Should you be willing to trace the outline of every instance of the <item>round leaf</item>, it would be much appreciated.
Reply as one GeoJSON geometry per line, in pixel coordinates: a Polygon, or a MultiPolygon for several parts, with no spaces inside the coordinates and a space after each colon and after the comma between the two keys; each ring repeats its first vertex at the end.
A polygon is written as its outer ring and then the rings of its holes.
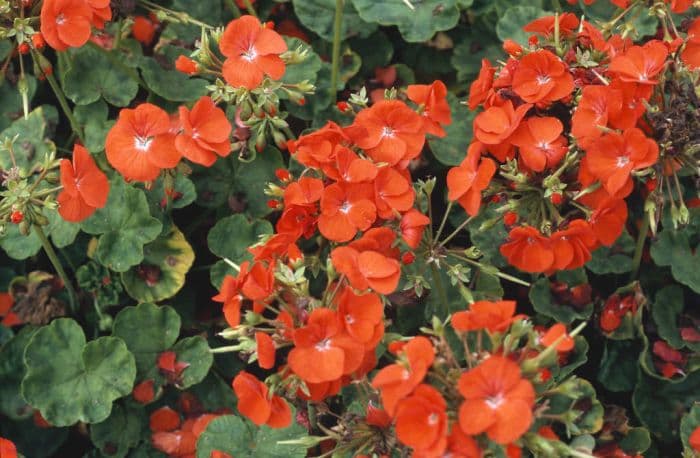
{"type": "Polygon", "coordinates": [[[213,356],[206,340],[200,336],[193,336],[179,341],[172,349],[177,355],[177,362],[189,364],[182,373],[179,383],[177,384],[178,388],[183,389],[187,388],[200,382],[206,377],[213,362],[213,356]]]}
{"type": "Polygon", "coordinates": [[[523,27],[534,20],[549,14],[541,9],[533,6],[513,6],[505,11],[504,15],[500,17],[496,26],[496,32],[499,38],[503,41],[510,39],[524,45],[528,44],[529,33],[524,31],[523,27]]]}
{"type": "Polygon", "coordinates": [[[410,1],[414,8],[410,8],[404,0],[385,0],[381,1],[371,0],[352,0],[361,18],[366,21],[383,25],[396,25],[404,39],[409,42],[421,42],[429,40],[436,32],[450,29],[457,25],[459,18],[459,11],[455,0],[434,0],[410,1]]]}
{"type": "Polygon", "coordinates": [[[181,323],[180,317],[175,310],[168,306],[158,306],[147,302],[134,307],[126,307],[115,317],[113,325],[113,336],[121,337],[130,351],[134,354],[139,375],[139,380],[147,378],[154,378],[157,374],[156,361],[159,353],[171,348],[179,336],[181,323]]]}
{"type": "Polygon", "coordinates": [[[23,359],[24,351],[31,338],[37,329],[31,326],[27,326],[5,344],[0,347],[0,412],[5,415],[14,420],[22,419],[31,416],[33,410],[20,395],[20,385],[25,373],[25,368],[23,359]]]}
{"type": "Polygon", "coordinates": [[[578,319],[587,319],[593,313],[593,304],[588,304],[580,310],[569,304],[558,304],[553,296],[551,292],[550,283],[547,278],[541,278],[532,285],[529,294],[529,298],[537,312],[542,314],[564,324],[569,324],[578,319]]]}
{"type": "Polygon", "coordinates": [[[141,438],[141,432],[146,422],[144,413],[142,408],[128,407],[123,407],[117,404],[114,407],[110,416],[102,422],[92,425],[90,429],[90,437],[92,441],[100,450],[104,456],[120,458],[124,457],[130,449],[138,444],[141,438]]]}
{"type": "Polygon", "coordinates": [[[459,165],[466,156],[466,152],[472,137],[472,122],[476,114],[465,105],[461,104],[459,100],[453,93],[449,92],[447,98],[452,114],[452,124],[445,126],[446,136],[442,138],[429,136],[428,143],[436,159],[444,165],[453,166],[459,165]]]}
{"type": "Polygon", "coordinates": [[[100,234],[96,250],[97,259],[104,265],[117,272],[123,272],[138,264],[144,259],[143,246],[152,241],[160,234],[162,227],[161,223],[150,215],[146,198],[143,191],[125,184],[121,177],[115,177],[111,182],[108,200],[105,207],[96,211],[92,216],[81,223],[81,228],[87,233],[96,235],[100,234]]]}
{"type": "Polygon", "coordinates": [[[121,274],[122,281],[128,294],[133,298],[141,302],[157,302],[174,296],[185,284],[185,278],[194,260],[194,251],[180,230],[175,229],[169,236],[159,238],[144,247],[144,259],[141,264],[121,274]]]}
{"type": "MultiPolygon", "coordinates": [[[[335,0],[292,0],[295,13],[303,25],[317,34],[322,38],[329,42],[333,41],[334,27],[335,0]]],[[[345,1],[341,25],[341,40],[356,35],[367,36],[373,32],[377,27],[372,24],[367,24],[361,19],[351,1],[345,1]]]]}
{"type": "Polygon", "coordinates": [[[113,401],[131,392],[136,374],[134,356],[128,351],[124,341],[115,337],[101,337],[86,344],[82,328],[72,319],[57,319],[49,325],[38,330],[29,343],[25,351],[24,359],[27,371],[21,386],[22,395],[30,405],[40,410],[43,417],[50,423],[57,426],[68,426],[77,422],[96,423],[106,419],[110,414],[113,401]]]}

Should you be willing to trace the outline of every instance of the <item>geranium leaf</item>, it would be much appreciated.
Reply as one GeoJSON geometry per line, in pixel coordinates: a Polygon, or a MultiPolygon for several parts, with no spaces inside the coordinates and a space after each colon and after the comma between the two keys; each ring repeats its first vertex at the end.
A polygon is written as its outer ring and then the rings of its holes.
{"type": "Polygon", "coordinates": [[[181,231],[174,229],[171,234],[159,237],[144,247],[144,259],[142,263],[121,274],[122,281],[128,294],[133,298],[141,302],[157,302],[174,296],[185,284],[185,277],[194,260],[194,252],[191,246],[187,241],[181,231]]]}
{"type": "Polygon", "coordinates": [[[413,10],[402,0],[386,0],[379,2],[372,0],[352,0],[361,18],[366,21],[383,25],[396,25],[404,39],[409,42],[421,42],[429,40],[436,32],[449,29],[455,26],[459,19],[459,11],[455,0],[425,0],[418,2],[412,2],[413,10]]]}
{"type": "Polygon", "coordinates": [[[446,136],[442,138],[430,136],[428,139],[428,143],[433,154],[438,161],[443,164],[449,166],[454,166],[459,165],[466,156],[466,152],[472,137],[472,122],[476,114],[460,102],[460,101],[453,93],[449,92],[447,98],[452,114],[452,123],[445,127],[446,136]]]}
{"type": "MultiPolygon", "coordinates": [[[[333,26],[335,6],[336,2],[333,0],[292,0],[295,13],[303,25],[314,32],[327,41],[332,42],[334,30],[333,26]]],[[[345,1],[341,26],[341,40],[356,35],[367,36],[373,32],[377,27],[373,24],[368,24],[361,19],[351,1],[345,1]]]]}
{"type": "Polygon", "coordinates": [[[501,41],[508,39],[513,40],[523,45],[527,45],[530,33],[523,31],[523,27],[532,21],[541,17],[551,14],[542,10],[541,8],[530,6],[512,6],[506,10],[504,14],[500,17],[496,26],[496,32],[501,41]]]}
{"type": "Polygon", "coordinates": [[[562,304],[558,304],[551,291],[551,286],[550,281],[546,278],[541,278],[530,287],[529,297],[535,310],[539,313],[565,324],[569,324],[578,319],[587,319],[593,313],[593,304],[591,303],[579,308],[567,303],[562,304]]]}
{"type": "Polygon", "coordinates": [[[145,195],[142,191],[128,185],[119,177],[115,177],[110,184],[109,198],[105,207],[96,211],[91,217],[81,223],[82,230],[90,234],[100,235],[96,250],[97,259],[104,265],[118,272],[123,272],[138,264],[144,259],[143,246],[152,241],[160,234],[162,227],[161,223],[150,215],[145,195]]]}
{"type": "Polygon", "coordinates": [[[688,228],[676,231],[671,228],[666,228],[658,234],[656,241],[652,243],[650,252],[653,259],[659,266],[670,266],[674,278],[681,283],[700,293],[700,269],[697,268],[700,263],[700,256],[690,244],[690,238],[688,232],[688,228]]]}
{"type": "Polygon", "coordinates": [[[136,374],[134,356],[128,351],[124,341],[116,337],[101,337],[86,344],[85,336],[80,326],[74,320],[61,318],[38,330],[26,347],[24,358],[27,371],[21,386],[22,395],[32,407],[37,408],[48,422],[56,426],[67,426],[78,422],[95,423],[105,420],[110,414],[113,401],[131,392],[136,374]]]}
{"type": "Polygon", "coordinates": [[[182,372],[180,382],[176,385],[181,389],[185,389],[200,382],[206,377],[213,362],[213,356],[206,340],[200,336],[194,336],[180,340],[174,345],[172,349],[177,355],[177,362],[189,364],[182,372]]]}
{"type": "Polygon", "coordinates": [[[146,421],[144,412],[142,408],[127,406],[126,407],[116,404],[113,409],[111,414],[105,421],[91,425],[90,430],[90,438],[94,444],[98,447],[104,456],[120,458],[125,457],[131,447],[135,447],[139,442],[141,438],[141,433],[146,421]]]}
{"type": "Polygon", "coordinates": [[[21,382],[25,374],[25,368],[23,359],[24,351],[31,338],[37,330],[37,328],[30,326],[25,327],[9,341],[0,347],[0,412],[5,415],[14,420],[22,419],[31,416],[33,410],[20,395],[20,388],[21,382]]]}

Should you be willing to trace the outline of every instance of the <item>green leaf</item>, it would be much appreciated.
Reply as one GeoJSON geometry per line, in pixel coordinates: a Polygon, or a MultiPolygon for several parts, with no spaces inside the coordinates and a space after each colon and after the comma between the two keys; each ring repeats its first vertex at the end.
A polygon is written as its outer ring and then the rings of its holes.
{"type": "Polygon", "coordinates": [[[68,437],[69,433],[69,428],[44,428],[37,426],[32,417],[21,421],[8,421],[2,423],[2,436],[14,442],[21,456],[36,458],[54,457],[57,450],[62,446],[68,437]]]}
{"type": "Polygon", "coordinates": [[[572,431],[575,435],[588,434],[593,434],[599,431],[603,425],[603,421],[604,409],[601,403],[597,398],[595,390],[591,384],[587,380],[576,377],[572,377],[565,381],[562,385],[557,394],[550,397],[550,409],[548,409],[548,414],[563,414],[572,411],[578,412],[578,416],[573,420],[572,431]]]}
{"type": "Polygon", "coordinates": [[[471,83],[479,72],[481,67],[481,62],[483,58],[488,58],[493,64],[496,60],[504,58],[505,54],[500,46],[494,42],[493,31],[489,29],[472,30],[471,33],[458,42],[453,51],[451,61],[453,66],[457,71],[457,80],[471,83]]]}
{"type": "MultiPolygon", "coordinates": [[[[223,23],[222,12],[222,3],[218,0],[198,0],[194,2],[191,0],[173,0],[171,8],[175,11],[185,12],[191,17],[213,26],[218,26],[223,23]]],[[[170,23],[162,35],[165,37],[186,42],[193,42],[201,37],[201,28],[195,25],[191,25],[183,23],[170,23]]]]}
{"type": "Polygon", "coordinates": [[[657,292],[655,299],[651,307],[652,316],[657,326],[657,331],[660,337],[666,341],[671,346],[677,349],[682,348],[687,343],[682,339],[678,323],[678,318],[684,308],[684,299],[683,290],[680,286],[674,285],[670,285],[657,292]]]}
{"type": "MultiPolygon", "coordinates": [[[[286,66],[286,70],[281,82],[287,84],[296,84],[306,80],[311,84],[315,83],[320,69],[322,65],[321,59],[311,46],[297,38],[289,37],[284,37],[290,51],[295,51],[299,49],[303,52],[307,52],[307,56],[303,62],[286,66]]],[[[284,93],[279,94],[283,95],[284,93]]]]}
{"type": "Polygon", "coordinates": [[[233,187],[234,192],[238,193],[245,196],[246,210],[251,216],[260,217],[269,214],[271,211],[267,204],[270,197],[264,194],[263,189],[267,183],[276,181],[275,170],[279,168],[286,168],[279,149],[268,147],[263,152],[258,154],[256,158],[253,162],[247,163],[239,162],[237,166],[234,178],[233,187]]]}
{"type": "Polygon", "coordinates": [[[174,309],[168,306],[158,306],[147,302],[134,307],[126,307],[115,317],[113,325],[113,335],[122,339],[129,350],[134,355],[138,372],[138,380],[154,379],[158,376],[157,361],[158,354],[171,348],[179,336],[181,323],[180,317],[174,309]]]}
{"type": "Polygon", "coordinates": [[[14,420],[26,418],[32,416],[33,410],[20,395],[20,386],[25,374],[25,368],[23,358],[25,348],[33,336],[37,329],[31,326],[26,326],[10,340],[0,347],[0,413],[14,420]]]}
{"type": "Polygon", "coordinates": [[[266,426],[256,428],[248,422],[243,420],[239,417],[231,415],[226,415],[215,419],[211,422],[200,436],[197,442],[197,458],[209,458],[213,451],[221,451],[232,455],[238,458],[302,458],[306,456],[306,448],[301,445],[278,444],[281,441],[299,439],[306,436],[306,430],[296,423],[285,429],[273,429],[266,426]]]}
{"type": "Polygon", "coordinates": [[[637,378],[637,374],[638,356],[641,351],[641,345],[639,340],[606,340],[597,376],[598,381],[607,389],[613,392],[619,392],[630,391],[634,388],[637,378]]]}
{"type": "MultiPolygon", "coordinates": [[[[136,95],[139,88],[138,83],[132,79],[125,69],[115,64],[107,56],[111,51],[100,51],[91,46],[84,46],[70,51],[70,66],[63,77],[65,95],[78,105],[87,105],[97,101],[102,98],[112,105],[122,107],[127,106],[136,95]]],[[[115,53],[114,60],[123,58],[115,53]]]]}
{"type": "Polygon", "coordinates": [[[436,32],[450,29],[457,25],[459,18],[459,12],[455,0],[433,0],[411,1],[414,8],[409,8],[403,0],[385,0],[381,1],[371,0],[352,0],[361,18],[368,22],[384,25],[396,25],[404,39],[409,42],[422,42],[431,39],[436,32]]]}
{"type": "Polygon", "coordinates": [[[88,105],[76,106],[74,110],[74,114],[78,123],[84,126],[85,141],[85,147],[90,151],[94,153],[103,151],[107,134],[115,122],[114,120],[108,120],[108,105],[101,99],[88,105]]]}
{"type": "Polygon", "coordinates": [[[195,256],[192,248],[180,230],[176,229],[170,235],[158,237],[155,241],[144,247],[144,259],[142,263],[121,274],[122,281],[128,294],[140,302],[157,302],[172,297],[184,286],[186,275],[192,265],[195,256]]]}
{"type": "Polygon", "coordinates": [[[180,382],[176,385],[181,389],[185,389],[202,381],[206,377],[213,362],[213,355],[206,340],[200,336],[194,336],[180,340],[174,345],[172,349],[177,355],[177,361],[187,363],[188,367],[182,372],[180,382]]]}
{"type": "MultiPolygon", "coordinates": [[[[252,257],[247,250],[250,246],[258,242],[261,235],[272,234],[273,230],[272,225],[266,220],[255,220],[251,223],[243,214],[237,214],[219,220],[209,233],[207,239],[210,251],[218,257],[226,258],[238,264],[252,257]]],[[[219,261],[212,270],[211,276],[212,284],[216,287],[220,286],[221,281],[226,273],[235,275],[235,271],[223,261],[219,261]]]]}
{"type": "Polygon", "coordinates": [[[142,430],[146,423],[144,412],[142,408],[126,406],[126,408],[118,404],[114,406],[110,416],[105,420],[99,423],[92,425],[90,429],[90,438],[95,445],[99,448],[103,455],[113,457],[122,458],[128,453],[129,449],[135,447],[140,442],[142,430]]]}
{"type": "Polygon", "coordinates": [[[134,357],[121,339],[114,337],[101,337],[86,344],[84,333],[74,320],[61,318],[38,330],[27,345],[24,356],[27,371],[21,386],[22,395],[27,402],[40,411],[43,417],[50,423],[57,426],[68,426],[78,422],[95,423],[105,420],[110,414],[113,401],[131,393],[136,373],[134,357]]]}
{"type": "MultiPolygon", "coordinates": [[[[658,26],[658,18],[654,15],[649,15],[645,5],[640,4],[630,10],[623,21],[619,21],[617,25],[616,31],[625,31],[630,34],[630,38],[636,39],[656,33],[658,26]]],[[[581,7],[585,16],[594,23],[604,23],[611,20],[620,10],[611,2],[595,2],[590,5],[580,2],[581,7]]]]}
{"type": "Polygon", "coordinates": [[[24,260],[37,254],[40,250],[42,246],[41,241],[33,229],[27,236],[20,234],[18,225],[12,224],[5,224],[5,234],[0,236],[0,246],[10,258],[18,260],[24,260]]]}
{"type": "Polygon", "coordinates": [[[466,106],[460,103],[459,99],[452,93],[448,92],[447,98],[452,114],[452,124],[445,126],[446,136],[442,138],[430,136],[428,139],[428,143],[432,152],[437,160],[444,165],[451,166],[459,165],[466,156],[466,152],[472,137],[472,122],[476,114],[466,106]]]}
{"type": "Polygon", "coordinates": [[[497,35],[502,42],[508,39],[514,40],[522,45],[527,45],[530,34],[524,31],[523,27],[534,20],[552,13],[543,11],[541,8],[530,6],[512,6],[506,10],[504,14],[500,17],[496,26],[496,31],[497,35]]]}
{"type": "Polygon", "coordinates": [[[700,425],[700,404],[694,404],[687,414],[685,414],[681,420],[680,427],[681,438],[685,451],[689,452],[691,457],[694,450],[690,448],[689,437],[700,425]]]}
{"type": "Polygon", "coordinates": [[[64,248],[70,245],[74,242],[77,235],[80,231],[80,225],[66,221],[60,216],[56,210],[49,210],[45,209],[43,214],[48,218],[49,222],[46,232],[50,233],[51,240],[56,248],[64,248]]]}
{"type": "Polygon", "coordinates": [[[552,295],[551,290],[550,281],[546,278],[541,278],[530,287],[529,298],[537,312],[565,324],[569,324],[578,319],[588,319],[591,315],[593,311],[593,304],[589,304],[580,309],[570,304],[561,304],[557,303],[556,298],[552,295]]]}
{"type": "Polygon", "coordinates": [[[96,252],[98,260],[104,265],[118,272],[123,272],[140,263],[144,259],[143,246],[152,241],[160,234],[162,227],[161,223],[150,215],[146,197],[142,191],[125,184],[121,177],[115,177],[110,184],[110,191],[107,203],[105,207],[96,211],[91,217],[81,223],[81,227],[85,232],[95,235],[101,234],[98,241],[96,252]]]}
{"type": "Polygon", "coordinates": [[[677,443],[679,432],[679,423],[681,414],[689,408],[695,401],[700,390],[700,371],[691,372],[681,383],[666,382],[649,376],[640,370],[638,383],[636,384],[632,399],[633,408],[641,422],[661,441],[667,443],[677,443]]]}
{"type": "MultiPolygon", "coordinates": [[[[313,31],[325,40],[331,42],[333,39],[334,27],[333,29],[336,0],[292,0],[295,13],[302,25],[313,31]]],[[[351,1],[345,1],[342,18],[341,27],[341,40],[357,35],[365,37],[369,35],[376,30],[376,26],[365,22],[361,19],[351,1]]]]}
{"type": "Polygon", "coordinates": [[[362,67],[361,71],[364,73],[373,73],[375,68],[387,66],[391,60],[394,53],[394,48],[391,41],[384,32],[378,30],[371,35],[365,38],[359,37],[354,37],[349,40],[350,48],[362,56],[362,67]]]}
{"type": "Polygon", "coordinates": [[[693,289],[696,293],[700,293],[700,269],[697,268],[700,264],[700,253],[696,250],[697,246],[691,247],[690,242],[689,229],[680,230],[676,231],[671,228],[666,228],[658,234],[656,241],[652,243],[650,252],[653,259],[659,266],[670,266],[674,278],[681,283],[693,289]]]}
{"type": "MultiPolygon", "coordinates": [[[[53,127],[58,123],[58,115],[56,110],[53,106],[45,105],[37,108],[30,112],[27,118],[20,117],[0,133],[0,143],[16,138],[13,147],[14,156],[18,167],[27,168],[37,160],[43,159],[45,155],[54,150],[55,146],[49,138],[52,134],[53,127]]],[[[13,163],[9,154],[4,153],[0,155],[0,168],[6,170],[12,167],[13,163]]]]}
{"type": "Polygon", "coordinates": [[[586,264],[586,268],[595,274],[602,275],[611,273],[618,274],[626,273],[632,271],[632,259],[635,247],[635,241],[626,230],[625,230],[612,247],[607,247],[603,246],[593,251],[591,260],[586,264]]]}
{"type": "MultiPolygon", "coordinates": [[[[0,130],[4,130],[15,120],[20,118],[23,114],[23,106],[22,97],[16,84],[11,84],[7,78],[0,85],[0,98],[3,102],[0,108],[0,130]]],[[[28,91],[27,97],[30,103],[35,93],[37,86],[37,81],[35,77],[31,75],[26,75],[28,91]]],[[[10,43],[4,39],[3,43],[10,43]]]]}
{"type": "Polygon", "coordinates": [[[631,427],[627,432],[624,437],[619,443],[620,448],[626,453],[631,455],[644,453],[651,445],[651,439],[649,431],[645,428],[641,427],[631,427]]]}
{"type": "Polygon", "coordinates": [[[163,68],[154,58],[148,57],[143,57],[139,62],[139,67],[141,71],[144,81],[154,93],[170,101],[179,102],[195,101],[207,93],[206,87],[208,82],[201,78],[191,78],[187,75],[174,69],[174,62],[171,62],[172,66],[171,69],[163,68]]]}

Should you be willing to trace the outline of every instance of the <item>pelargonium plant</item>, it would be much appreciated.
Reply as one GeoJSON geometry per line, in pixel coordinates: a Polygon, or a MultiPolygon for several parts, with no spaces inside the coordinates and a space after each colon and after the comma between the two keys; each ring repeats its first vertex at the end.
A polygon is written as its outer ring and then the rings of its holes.
{"type": "Polygon", "coordinates": [[[695,250],[700,239],[700,21],[697,0],[543,0],[530,3],[480,0],[201,0],[0,0],[0,98],[0,457],[439,457],[700,457],[700,279],[695,250]]]}

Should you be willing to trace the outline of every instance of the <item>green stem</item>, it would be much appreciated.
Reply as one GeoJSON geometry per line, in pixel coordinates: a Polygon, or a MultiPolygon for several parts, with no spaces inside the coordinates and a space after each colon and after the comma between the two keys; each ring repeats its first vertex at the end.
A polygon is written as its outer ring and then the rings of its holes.
{"type": "Polygon", "coordinates": [[[643,249],[647,236],[650,224],[648,215],[645,215],[645,218],[643,218],[642,225],[639,232],[637,239],[636,244],[634,255],[632,262],[633,268],[631,274],[631,280],[635,280],[637,278],[640,267],[643,249]]]}
{"type": "Polygon", "coordinates": [[[449,214],[451,210],[453,205],[453,201],[449,201],[449,202],[444,214],[437,232],[435,236],[435,240],[439,240],[441,234],[444,228],[449,214]]]}
{"type": "Polygon", "coordinates": [[[440,242],[438,246],[441,247],[443,246],[462,231],[474,218],[472,215],[471,217],[469,217],[459,226],[441,242],[440,242]]]}
{"type": "Polygon", "coordinates": [[[444,311],[444,315],[441,317],[443,318],[447,316],[449,312],[449,310],[446,293],[444,288],[442,282],[439,272],[434,263],[431,263],[430,266],[435,288],[437,292],[442,305],[439,309],[440,311],[444,311]]]}
{"type": "Polygon", "coordinates": [[[57,255],[43,230],[40,225],[34,224],[33,226],[36,234],[37,234],[48,257],[54,268],[63,282],[68,293],[71,312],[74,314],[78,312],[78,305],[77,295],[70,280],[65,271],[57,255]]]}
{"type": "Polygon", "coordinates": [[[225,0],[225,3],[227,6],[231,11],[234,17],[237,18],[241,17],[241,12],[237,5],[235,4],[234,0],[225,0]]]}
{"type": "Polygon", "coordinates": [[[258,17],[256,12],[251,3],[250,0],[244,0],[244,3],[246,7],[247,12],[251,15],[257,18],[258,17]]]}
{"type": "Polygon", "coordinates": [[[458,255],[455,253],[450,252],[449,254],[454,257],[460,260],[476,267],[483,271],[484,273],[491,274],[504,279],[523,286],[530,287],[531,283],[516,277],[512,276],[501,271],[493,267],[485,265],[477,261],[467,258],[467,257],[458,255]]]}
{"type": "Polygon", "coordinates": [[[332,53],[331,87],[330,89],[333,101],[335,102],[336,98],[339,74],[340,58],[341,34],[342,20],[344,4],[344,0],[336,0],[335,4],[334,31],[332,53]]]}
{"type": "MultiPolygon", "coordinates": [[[[61,107],[69,122],[73,131],[80,140],[82,144],[85,144],[84,137],[79,124],[68,104],[67,100],[61,88],[52,73],[43,73],[57,98],[61,107]]],[[[40,60],[36,52],[32,50],[31,53],[37,67],[41,69],[40,60]]]]}

